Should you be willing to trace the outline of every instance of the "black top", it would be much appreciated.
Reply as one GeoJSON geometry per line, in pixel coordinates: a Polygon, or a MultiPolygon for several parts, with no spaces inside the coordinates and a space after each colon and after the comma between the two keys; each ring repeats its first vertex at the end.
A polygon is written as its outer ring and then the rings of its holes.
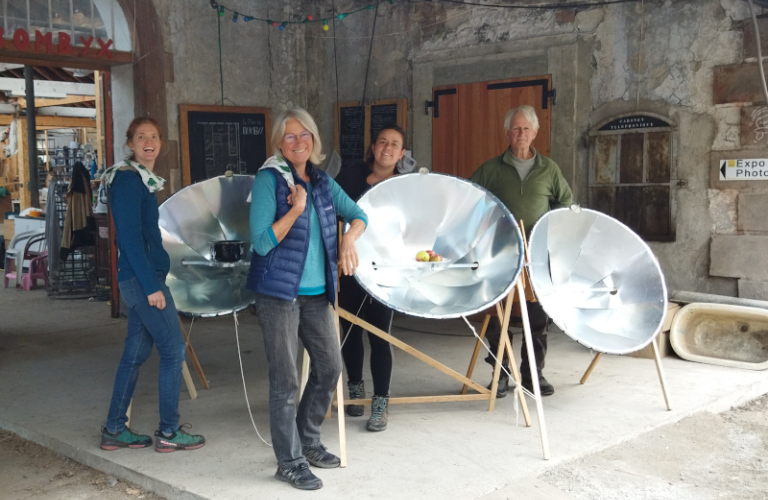
{"type": "Polygon", "coordinates": [[[357,201],[372,186],[367,183],[367,178],[371,171],[366,162],[357,162],[342,169],[340,173],[334,179],[344,191],[352,200],[357,201]]]}

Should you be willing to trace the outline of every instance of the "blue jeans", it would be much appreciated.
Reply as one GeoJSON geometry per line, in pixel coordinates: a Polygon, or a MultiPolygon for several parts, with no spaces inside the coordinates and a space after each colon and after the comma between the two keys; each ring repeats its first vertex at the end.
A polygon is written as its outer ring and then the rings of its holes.
{"type": "Polygon", "coordinates": [[[165,284],[165,277],[163,273],[158,273],[157,278],[166,301],[166,307],[162,310],[150,305],[139,281],[134,277],[118,283],[122,295],[129,308],[126,341],[115,379],[111,402],[106,425],[107,430],[114,433],[122,431],[125,427],[127,420],[126,412],[132,398],[141,366],[150,356],[153,344],[157,347],[160,357],[158,386],[159,396],[160,430],[168,434],[174,433],[178,428],[179,417],[178,408],[180,393],[182,363],[185,358],[186,344],[181,330],[176,308],[169,289],[165,284]]]}
{"type": "Polygon", "coordinates": [[[302,447],[320,445],[320,430],[342,370],[340,346],[334,324],[332,312],[325,294],[314,296],[299,296],[292,302],[257,293],[255,305],[264,340],[269,369],[270,394],[269,398],[271,434],[274,452],[280,467],[289,468],[306,461],[302,453],[302,447]],[[309,378],[297,410],[296,395],[299,385],[296,363],[299,337],[310,356],[310,369],[309,378]]]}

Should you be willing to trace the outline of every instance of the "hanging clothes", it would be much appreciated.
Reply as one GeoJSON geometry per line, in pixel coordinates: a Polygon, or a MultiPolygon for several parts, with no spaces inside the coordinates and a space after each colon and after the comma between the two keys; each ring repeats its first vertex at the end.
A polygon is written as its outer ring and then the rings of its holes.
{"type": "Polygon", "coordinates": [[[96,228],[92,206],[92,190],[90,182],[90,174],[82,162],[76,162],[73,168],[71,181],[66,195],[67,207],[61,243],[60,258],[65,261],[69,254],[76,249],[83,246],[95,246],[95,234],[96,228]]]}

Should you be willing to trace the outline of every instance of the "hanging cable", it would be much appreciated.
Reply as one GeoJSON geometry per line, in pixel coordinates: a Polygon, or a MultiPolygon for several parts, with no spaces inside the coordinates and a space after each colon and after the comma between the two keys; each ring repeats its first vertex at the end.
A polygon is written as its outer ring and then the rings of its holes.
{"type": "Polygon", "coordinates": [[[335,0],[332,0],[332,7],[334,15],[332,18],[333,30],[334,61],[335,76],[336,96],[336,103],[340,102],[339,101],[339,86],[338,73],[337,50],[337,45],[336,40],[337,36],[336,27],[336,13],[335,0]]]}
{"type": "Polygon", "coordinates": [[[221,8],[217,6],[217,14],[218,36],[219,64],[220,74],[221,101],[222,105],[224,105],[224,91],[223,70],[222,55],[221,32],[221,8]]]}
{"type": "Polygon", "coordinates": [[[238,355],[240,364],[241,374],[246,402],[248,411],[253,426],[260,440],[270,447],[273,446],[263,438],[260,433],[255,423],[252,413],[247,393],[246,385],[244,375],[241,351],[239,342],[239,338],[238,327],[239,323],[237,317],[237,311],[234,311],[233,314],[235,325],[236,339],[237,343],[238,355]]]}
{"type": "Polygon", "coordinates": [[[369,46],[369,51],[365,74],[363,94],[361,101],[363,103],[365,102],[365,98],[367,87],[368,78],[368,74],[372,53],[372,47],[375,34],[376,22],[378,16],[379,0],[377,0],[375,9],[374,16],[372,31],[369,46]]]}
{"type": "Polygon", "coordinates": [[[761,84],[766,106],[768,106],[768,87],[766,84],[766,79],[764,71],[759,29],[752,0],[748,0],[749,7],[755,33],[755,37],[758,59],[758,64],[760,75],[761,84]]]}

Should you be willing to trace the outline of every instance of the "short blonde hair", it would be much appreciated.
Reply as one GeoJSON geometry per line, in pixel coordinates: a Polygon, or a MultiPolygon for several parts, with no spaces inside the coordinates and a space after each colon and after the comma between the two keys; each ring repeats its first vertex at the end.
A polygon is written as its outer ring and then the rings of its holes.
{"type": "Polygon", "coordinates": [[[301,108],[292,108],[284,111],[276,118],[272,129],[271,144],[274,154],[278,155],[282,155],[279,148],[279,144],[283,137],[287,121],[292,118],[297,120],[304,128],[312,134],[313,138],[313,150],[309,160],[313,165],[318,165],[326,158],[322,151],[322,146],[318,128],[312,116],[305,110],[301,108]]]}
{"type": "Polygon", "coordinates": [[[522,105],[518,107],[511,109],[506,115],[504,122],[504,129],[509,131],[510,127],[511,121],[514,115],[519,112],[531,123],[534,129],[538,130],[540,126],[539,121],[534,108],[529,105],[522,105]]]}

